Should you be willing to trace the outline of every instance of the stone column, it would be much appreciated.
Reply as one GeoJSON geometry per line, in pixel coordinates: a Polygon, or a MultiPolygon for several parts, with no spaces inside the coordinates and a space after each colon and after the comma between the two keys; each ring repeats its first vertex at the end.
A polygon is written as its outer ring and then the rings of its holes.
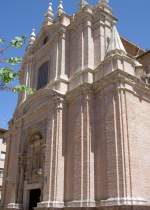
{"type": "Polygon", "coordinates": [[[77,57],[78,55],[77,60],[77,67],[76,71],[81,70],[85,69],[84,68],[84,40],[83,29],[83,25],[81,22],[77,30],[77,35],[75,36],[77,36],[76,40],[77,38],[77,46],[78,44],[77,51],[77,57]]]}
{"type": "Polygon", "coordinates": [[[90,16],[88,16],[85,23],[84,30],[84,68],[87,69],[93,69],[94,65],[94,45],[93,41],[92,28],[92,17],[90,16]]]}
{"type": "MultiPolygon", "coordinates": [[[[33,63],[32,65],[33,62],[31,57],[30,59],[26,66],[25,73],[25,83],[24,84],[28,87],[32,87],[31,81],[32,77],[31,72],[32,74],[32,67],[33,63]]],[[[28,95],[28,94],[26,91],[24,94],[24,99],[22,100],[26,100],[26,99],[28,95]]]]}
{"type": "Polygon", "coordinates": [[[58,207],[62,207],[64,204],[64,152],[63,154],[64,146],[63,130],[64,110],[64,101],[63,97],[56,95],[55,95],[51,98],[52,102],[50,105],[48,121],[47,133],[46,148],[46,154],[44,178],[43,202],[39,203],[38,206],[40,208],[58,207]]]}
{"type": "Polygon", "coordinates": [[[53,70],[54,80],[57,80],[58,78],[58,36],[56,36],[54,42],[55,42],[54,45],[54,51],[53,60],[54,66],[53,67],[54,69],[53,70]]]}
{"type": "Polygon", "coordinates": [[[104,57],[104,40],[105,42],[104,37],[104,24],[103,20],[100,20],[100,18],[97,22],[97,19],[94,24],[94,26],[95,30],[93,31],[94,45],[94,66],[96,67],[100,64],[104,57]]]}
{"type": "MultiPolygon", "coordinates": [[[[33,84],[31,84],[32,74],[31,76],[32,72],[32,64],[33,66],[32,56],[29,61],[28,59],[24,64],[20,72],[20,78],[19,78],[21,85],[24,85],[30,87],[35,88],[31,86],[33,86],[33,84]]],[[[17,105],[18,105],[23,102],[27,99],[28,94],[25,90],[25,92],[19,94],[18,102],[17,105]]]]}
{"type": "Polygon", "coordinates": [[[95,203],[95,194],[94,175],[94,129],[94,119],[93,112],[94,112],[93,108],[94,98],[91,90],[90,89],[86,89],[83,93],[84,94],[82,100],[82,114],[81,121],[82,129],[81,150],[82,148],[81,157],[82,164],[81,169],[81,185],[82,201],[83,201],[81,205],[84,206],[93,206],[95,203]]]}
{"type": "MultiPolygon", "coordinates": [[[[19,80],[20,84],[24,84],[24,82],[25,72],[22,68],[19,73],[19,80]]],[[[18,98],[17,105],[18,107],[20,103],[21,104],[24,98],[25,94],[24,92],[22,93],[23,92],[19,93],[18,98]]]]}
{"type": "Polygon", "coordinates": [[[11,194],[11,198],[10,202],[7,207],[13,209],[18,209],[22,208],[23,204],[23,201],[19,199],[22,193],[19,188],[20,182],[22,182],[22,180],[20,180],[20,166],[19,159],[18,155],[20,150],[21,138],[22,122],[21,118],[14,123],[14,127],[15,127],[13,135],[11,138],[12,143],[11,146],[11,150],[9,153],[10,163],[8,163],[16,169],[11,172],[11,177],[8,177],[11,182],[12,187],[11,194]]]}
{"type": "Polygon", "coordinates": [[[68,77],[66,73],[66,29],[62,27],[61,30],[61,32],[59,34],[58,49],[59,54],[58,61],[58,79],[68,79],[68,77]]]}
{"type": "Polygon", "coordinates": [[[66,198],[70,201],[65,204],[69,207],[86,207],[95,205],[95,197],[94,174],[94,146],[93,119],[94,121],[93,114],[93,95],[89,88],[80,91],[82,92],[77,94],[74,99],[70,99],[76,101],[70,102],[69,106],[68,117],[69,121],[68,124],[68,131],[69,133],[67,145],[67,158],[67,170],[66,175],[69,177],[66,177],[66,198]],[[69,182],[71,186],[68,186],[68,182],[69,182]]]}
{"type": "Polygon", "coordinates": [[[106,43],[105,36],[105,22],[104,24],[105,20],[105,16],[100,16],[99,25],[99,42],[100,56],[100,61],[103,61],[105,56],[105,52],[106,48],[105,43],[106,43]]]}
{"type": "Polygon", "coordinates": [[[113,19],[111,19],[109,20],[107,16],[104,15],[103,16],[99,10],[97,14],[95,14],[94,33],[93,31],[94,39],[94,64],[96,68],[103,60],[104,60],[108,46],[111,35],[111,26],[113,19]]]}

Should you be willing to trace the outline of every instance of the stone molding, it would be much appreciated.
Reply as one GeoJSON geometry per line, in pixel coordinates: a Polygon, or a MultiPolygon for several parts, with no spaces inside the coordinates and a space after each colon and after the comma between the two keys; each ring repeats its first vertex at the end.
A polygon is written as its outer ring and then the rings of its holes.
{"type": "MultiPolygon", "coordinates": [[[[150,94],[150,85],[146,84],[143,82],[138,78],[129,74],[128,73],[123,71],[119,69],[118,69],[114,71],[94,83],[93,86],[95,92],[99,91],[101,89],[105,88],[108,84],[112,84],[118,82],[122,83],[123,84],[128,84],[133,87],[135,88],[135,87],[139,89],[144,93],[145,91],[148,94],[150,94]]],[[[132,90],[126,87],[125,89],[129,91],[129,90],[131,91],[132,90]]],[[[133,89],[132,92],[133,93],[134,93],[133,89]]]]}
{"type": "MultiPolygon", "coordinates": [[[[118,90],[125,90],[130,92],[133,94],[135,94],[135,90],[128,87],[126,86],[125,88],[125,84],[127,84],[132,87],[135,88],[135,87],[144,93],[144,92],[148,94],[149,97],[150,95],[150,85],[143,82],[138,78],[129,74],[128,73],[118,69],[110,73],[104,77],[97,81],[92,84],[86,84],[88,83],[82,84],[76,88],[68,92],[65,97],[67,101],[72,101],[75,97],[80,96],[84,89],[85,90],[96,92],[103,89],[107,86],[111,84],[114,84],[118,82],[121,84],[124,84],[124,87],[118,87],[118,90]]],[[[136,94],[137,96],[139,95],[137,94],[136,94]]]]}
{"type": "Polygon", "coordinates": [[[89,200],[73,201],[64,202],[52,201],[44,201],[38,204],[37,208],[63,208],[67,207],[68,208],[73,207],[71,208],[77,207],[75,208],[84,207],[107,207],[112,206],[110,207],[119,206],[149,206],[150,204],[150,202],[149,201],[144,199],[145,198],[128,198],[122,197],[124,198],[110,198],[106,200],[97,201],[93,200],[89,200]]]}
{"type": "MultiPolygon", "coordinates": [[[[142,198],[110,198],[110,199],[99,201],[92,201],[88,200],[76,201],[65,202],[51,201],[44,201],[40,203],[37,204],[39,205],[35,208],[37,209],[41,209],[56,208],[78,208],[85,207],[89,208],[96,207],[109,207],[114,208],[114,209],[118,207],[127,207],[127,208],[131,206],[138,209],[141,208],[149,209],[150,207],[150,202],[142,198]]],[[[5,209],[23,209],[23,205],[21,204],[13,203],[9,203],[5,209]]]]}
{"type": "Polygon", "coordinates": [[[38,91],[34,94],[28,97],[28,98],[24,103],[20,104],[20,106],[18,108],[23,111],[23,110],[25,107],[25,106],[35,103],[40,99],[43,97],[55,96],[56,95],[60,96],[60,97],[64,95],[62,94],[61,94],[58,92],[54,90],[47,88],[43,88],[45,89],[42,89],[38,91]]]}
{"type": "Polygon", "coordinates": [[[7,209],[23,209],[23,205],[21,204],[13,203],[11,203],[7,205],[7,209]]]}
{"type": "Polygon", "coordinates": [[[128,197],[127,198],[125,197],[121,197],[119,198],[108,198],[110,199],[100,201],[101,206],[112,206],[127,205],[144,205],[149,203],[149,201],[145,200],[147,199],[141,198],[134,198],[130,197],[132,198],[128,197]]]}
{"type": "Polygon", "coordinates": [[[86,84],[83,84],[78,87],[67,93],[65,97],[67,103],[68,101],[69,103],[74,101],[76,98],[77,97],[81,97],[79,96],[83,97],[85,94],[89,94],[93,93],[93,88],[92,84],[84,83],[86,84]]]}
{"type": "Polygon", "coordinates": [[[64,202],[52,201],[45,201],[38,203],[37,208],[51,208],[49,207],[58,208],[63,208],[64,206],[64,202]]]}
{"type": "MultiPolygon", "coordinates": [[[[71,90],[66,93],[65,98],[68,101],[72,101],[74,97],[81,95],[81,91],[82,93],[84,89],[90,89],[95,92],[104,89],[107,85],[119,82],[120,84],[124,84],[124,86],[120,87],[118,87],[118,90],[125,90],[132,93],[133,94],[138,96],[138,93],[135,91],[138,90],[142,93],[148,94],[146,95],[148,96],[143,96],[148,100],[150,100],[149,97],[150,91],[150,85],[143,82],[138,78],[119,69],[118,69],[114,71],[101,78],[97,81],[92,84],[88,83],[83,83],[81,84],[77,87],[71,90]],[[125,84],[127,84],[130,86],[125,86],[125,84]]],[[[56,95],[61,98],[65,96],[57,91],[51,89],[47,87],[38,91],[33,95],[28,97],[28,100],[18,106],[17,114],[18,113],[20,113],[16,119],[18,121],[19,116],[22,117],[23,111],[25,107],[28,107],[28,110],[30,110],[30,106],[32,106],[32,104],[37,102],[37,101],[43,97],[56,96],[56,95]]],[[[82,73],[82,71],[78,71],[80,72],[76,73],[76,77],[80,76],[82,73]]],[[[92,73],[95,72],[89,69],[84,72],[88,72],[92,73]]],[[[46,100],[42,106],[46,103],[47,103],[48,100],[46,100]]]]}

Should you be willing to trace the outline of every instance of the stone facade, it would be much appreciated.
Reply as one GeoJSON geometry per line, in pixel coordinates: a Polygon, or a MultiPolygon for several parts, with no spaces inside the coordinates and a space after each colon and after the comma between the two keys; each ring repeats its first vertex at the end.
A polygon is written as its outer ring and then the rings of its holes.
{"type": "Polygon", "coordinates": [[[51,3],[40,32],[36,39],[33,31],[20,72],[20,82],[36,89],[39,77],[38,71],[43,63],[49,62],[48,84],[30,96],[26,93],[20,94],[17,107],[12,120],[9,125],[9,131],[7,135],[7,151],[4,186],[2,201],[2,209],[35,209],[56,209],[60,208],[76,210],[80,208],[106,210],[145,210],[150,209],[150,146],[149,142],[150,130],[150,122],[149,118],[150,108],[150,86],[146,79],[148,72],[145,68],[148,61],[145,56],[150,55],[126,40],[121,39],[116,29],[116,19],[106,1],[103,0],[94,7],[82,2],[82,8],[73,16],[69,16],[63,12],[63,8],[60,4],[57,18],[53,19],[51,3]],[[32,204],[36,200],[36,206],[32,204]],[[35,198],[31,199],[34,193],[35,198]]]}

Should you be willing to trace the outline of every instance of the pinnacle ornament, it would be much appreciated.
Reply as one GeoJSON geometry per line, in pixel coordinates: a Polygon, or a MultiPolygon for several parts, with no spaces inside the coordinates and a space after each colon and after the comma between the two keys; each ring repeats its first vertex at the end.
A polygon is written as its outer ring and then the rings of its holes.
{"type": "Polygon", "coordinates": [[[80,3],[80,9],[84,8],[87,4],[88,6],[88,2],[85,0],[81,0],[80,3]]]}
{"type": "Polygon", "coordinates": [[[36,38],[35,29],[36,28],[33,28],[31,33],[30,36],[28,44],[28,47],[32,46],[34,43],[36,38]]]}
{"type": "Polygon", "coordinates": [[[63,0],[59,0],[58,11],[57,12],[58,16],[60,16],[65,13],[64,10],[63,4],[63,0]]]}
{"type": "Polygon", "coordinates": [[[109,0],[99,0],[99,3],[102,5],[108,5],[109,4],[109,0]]]}
{"type": "Polygon", "coordinates": [[[54,15],[52,5],[52,1],[50,0],[47,12],[45,15],[45,21],[43,22],[48,23],[53,21],[53,19],[54,15]]]}

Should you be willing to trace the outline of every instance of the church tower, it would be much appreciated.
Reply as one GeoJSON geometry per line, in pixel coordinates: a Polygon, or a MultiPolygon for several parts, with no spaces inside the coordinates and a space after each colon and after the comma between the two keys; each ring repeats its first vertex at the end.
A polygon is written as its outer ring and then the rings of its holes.
{"type": "Polygon", "coordinates": [[[99,0],[95,6],[90,5],[87,1],[80,1],[80,7],[76,14],[72,16],[66,14],[63,1],[59,0],[56,18],[54,14],[51,0],[38,36],[34,28],[31,34],[20,72],[20,82],[34,89],[34,94],[20,93],[17,107],[9,126],[9,131],[6,137],[8,142],[2,200],[2,209],[22,210],[40,210],[65,209],[77,210],[83,208],[90,210],[96,209],[101,210],[150,210],[150,204],[150,93],[149,76],[150,69],[149,54],[135,45],[120,37],[116,25],[118,20],[114,17],[108,0],[99,0]]]}

